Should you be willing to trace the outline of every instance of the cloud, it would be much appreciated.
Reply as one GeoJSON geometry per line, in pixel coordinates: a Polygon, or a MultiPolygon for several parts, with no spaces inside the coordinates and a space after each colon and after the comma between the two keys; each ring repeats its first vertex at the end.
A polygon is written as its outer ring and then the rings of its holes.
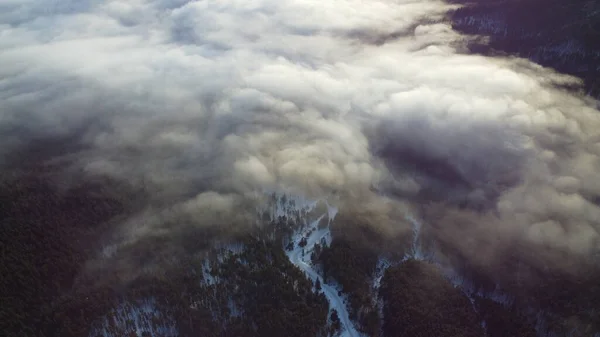
{"type": "MultiPolygon", "coordinates": [[[[57,4],[34,0],[25,2],[4,1],[0,8],[0,130],[20,130],[2,133],[3,155],[13,155],[34,140],[67,137],[74,147],[68,151],[69,171],[78,170],[88,177],[107,176],[127,184],[145,187],[152,205],[139,216],[147,221],[134,217],[119,228],[128,241],[143,240],[148,234],[180,231],[178,221],[197,226],[226,225],[225,215],[254,209],[249,201],[256,191],[278,189],[310,196],[337,194],[343,207],[387,233],[407,232],[397,208],[417,213],[428,224],[430,235],[475,263],[497,259],[515,239],[535,251],[561,251],[564,261],[555,265],[565,269],[571,259],[588,259],[598,253],[600,236],[600,114],[587,102],[556,87],[578,81],[521,60],[459,54],[464,39],[441,20],[451,6],[439,1],[364,1],[210,0],[63,1],[57,4]],[[170,228],[160,224],[167,217],[170,228]]],[[[241,214],[235,221],[247,221],[241,214]]]]}

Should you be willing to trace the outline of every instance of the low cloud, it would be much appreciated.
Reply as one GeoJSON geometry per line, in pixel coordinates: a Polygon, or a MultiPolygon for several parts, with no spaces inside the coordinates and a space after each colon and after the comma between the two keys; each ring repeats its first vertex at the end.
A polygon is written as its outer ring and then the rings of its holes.
{"type": "Polygon", "coordinates": [[[422,218],[430,235],[477,265],[497,260],[515,240],[536,252],[535,263],[568,270],[569,260],[596,258],[600,247],[600,116],[590,103],[557,87],[578,81],[524,61],[459,54],[465,40],[442,21],[450,6],[438,1],[338,1],[334,3],[284,0],[231,1],[213,0],[63,1],[58,5],[32,0],[25,2],[4,2],[0,7],[0,123],[3,165],[35,140],[67,139],[70,146],[62,151],[66,172],[82,172],[84,177],[106,177],[145,189],[151,207],[121,224],[117,236],[128,242],[141,242],[150,235],[170,235],[190,226],[224,226],[249,219],[244,212],[254,212],[254,195],[263,190],[281,190],[314,197],[336,195],[344,212],[360,214],[362,219],[390,235],[409,231],[400,209],[422,218]]]}

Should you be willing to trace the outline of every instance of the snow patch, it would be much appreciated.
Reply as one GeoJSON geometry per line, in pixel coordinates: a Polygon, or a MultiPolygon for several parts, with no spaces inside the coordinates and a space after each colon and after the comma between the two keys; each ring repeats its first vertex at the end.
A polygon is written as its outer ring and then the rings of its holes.
{"type": "Polygon", "coordinates": [[[144,332],[148,332],[152,336],[174,337],[179,335],[173,318],[160,312],[156,305],[156,300],[153,298],[143,300],[134,302],[125,301],[114,308],[92,327],[89,337],[112,337],[129,336],[133,332],[137,337],[141,337],[144,332]]]}

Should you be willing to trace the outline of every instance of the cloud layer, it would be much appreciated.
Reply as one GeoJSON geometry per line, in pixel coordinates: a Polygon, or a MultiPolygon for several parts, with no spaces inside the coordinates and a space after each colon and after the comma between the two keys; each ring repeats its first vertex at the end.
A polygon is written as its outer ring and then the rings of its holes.
{"type": "MultiPolygon", "coordinates": [[[[600,116],[590,102],[556,88],[558,84],[578,82],[522,60],[491,58],[460,54],[463,38],[442,21],[450,7],[440,1],[409,1],[216,0],[46,1],[4,1],[0,8],[0,124],[3,158],[8,158],[34,140],[64,138],[74,147],[68,151],[69,172],[82,172],[86,177],[105,176],[136,186],[145,186],[153,206],[120,227],[128,241],[142,240],[150,233],[166,234],[182,224],[200,226],[231,222],[228,216],[244,208],[253,209],[252,200],[257,191],[278,189],[311,196],[337,195],[341,207],[391,234],[404,226],[398,209],[409,210],[425,220],[431,236],[478,264],[492,263],[517,244],[535,252],[529,263],[568,270],[573,260],[597,258],[600,247],[600,116]]],[[[233,222],[249,221],[245,215],[237,213],[233,222]]]]}

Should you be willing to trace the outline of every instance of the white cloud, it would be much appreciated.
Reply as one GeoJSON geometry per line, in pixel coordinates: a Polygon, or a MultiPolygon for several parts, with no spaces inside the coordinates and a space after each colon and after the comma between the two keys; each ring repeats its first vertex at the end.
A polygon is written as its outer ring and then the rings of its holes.
{"type": "MultiPolygon", "coordinates": [[[[206,204],[207,193],[245,193],[258,186],[282,187],[311,194],[339,192],[343,195],[378,197],[366,193],[372,185],[395,191],[417,205],[435,196],[439,202],[449,202],[448,227],[457,211],[481,220],[482,215],[471,209],[454,210],[454,203],[465,201],[479,205],[492,224],[522,231],[524,240],[570,248],[576,255],[599,249],[600,144],[600,114],[579,98],[551,87],[554,82],[574,81],[520,60],[490,58],[457,54],[456,50],[463,38],[444,23],[423,23],[443,16],[450,7],[439,1],[401,1],[225,0],[31,1],[3,1],[0,7],[0,127],[22,127],[45,135],[64,134],[88,126],[79,139],[87,150],[77,155],[78,164],[90,174],[105,174],[130,182],[144,182],[153,186],[157,199],[164,197],[192,211],[206,204]],[[203,196],[189,201],[190,194],[203,196]]],[[[13,134],[3,143],[18,145],[28,141],[25,134],[16,142],[13,134]]],[[[486,241],[496,230],[477,230],[476,235],[486,241]]],[[[227,199],[219,199],[219,208],[234,205],[227,199]]],[[[469,227],[455,227],[457,233],[469,227]]]]}

